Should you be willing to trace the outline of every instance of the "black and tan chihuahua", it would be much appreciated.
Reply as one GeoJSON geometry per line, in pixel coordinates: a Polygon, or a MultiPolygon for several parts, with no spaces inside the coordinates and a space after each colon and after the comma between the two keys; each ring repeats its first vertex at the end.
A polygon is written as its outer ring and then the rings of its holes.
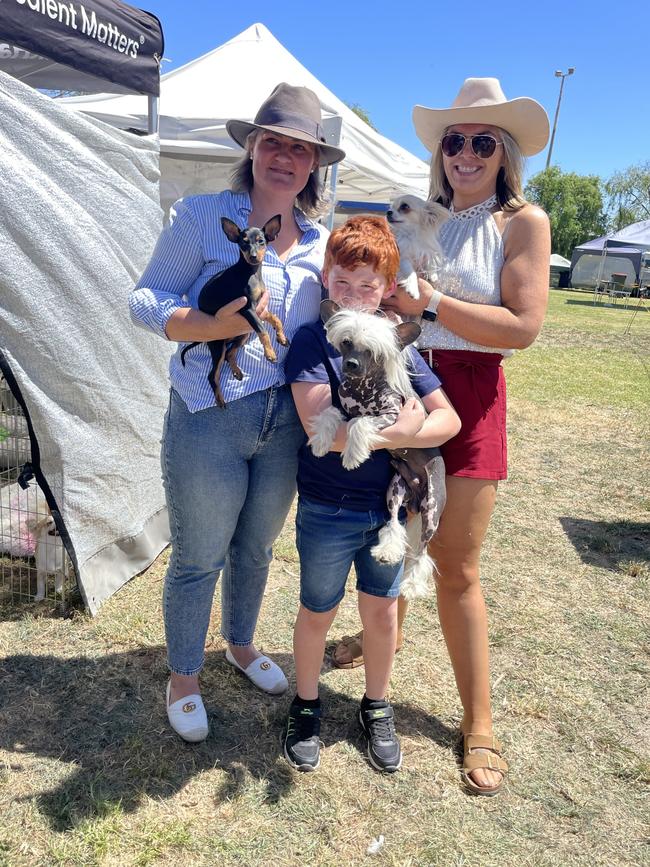
{"type": "MultiPolygon", "coordinates": [[[[263,346],[265,358],[271,362],[277,362],[277,357],[262,323],[255,309],[265,289],[261,275],[261,267],[268,245],[278,236],[281,226],[281,215],[276,215],[266,222],[262,228],[250,227],[242,230],[232,221],[225,217],[221,218],[222,228],[228,239],[240,247],[240,258],[234,265],[208,280],[201,290],[198,300],[199,310],[213,316],[227,304],[242,296],[248,298],[245,306],[238,311],[249,323],[257,334],[263,346]]],[[[236,361],[236,354],[240,346],[247,340],[249,335],[245,334],[234,338],[208,341],[207,345],[212,358],[212,366],[208,375],[208,380],[215,395],[216,403],[223,409],[226,405],[219,384],[219,376],[224,360],[228,363],[234,377],[240,381],[244,376],[236,361]]],[[[284,346],[288,345],[281,320],[268,310],[263,317],[274,328],[279,343],[284,346]]],[[[184,365],[185,353],[201,343],[197,341],[184,347],[181,353],[181,361],[184,365]]]]}

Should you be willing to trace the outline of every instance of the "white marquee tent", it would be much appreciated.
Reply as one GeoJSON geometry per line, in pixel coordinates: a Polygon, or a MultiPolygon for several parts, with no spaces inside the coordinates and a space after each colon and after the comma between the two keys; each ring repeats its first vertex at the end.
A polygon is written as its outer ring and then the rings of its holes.
{"type": "MultiPolygon", "coordinates": [[[[241,154],[241,150],[228,136],[224,123],[231,118],[252,120],[260,105],[276,84],[282,81],[311,88],[319,97],[324,112],[326,132],[338,127],[341,117],[340,146],[346,151],[346,158],[338,169],[335,199],[382,203],[403,192],[426,196],[428,185],[428,165],[403,148],[373,130],[293,57],[262,24],[255,24],[214,50],[163,76],[161,80],[160,114],[161,176],[161,204],[166,208],[177,198],[192,193],[217,191],[227,187],[232,164],[241,154]]],[[[136,96],[101,95],[92,97],[74,97],[59,101],[121,128],[147,129],[146,99],[136,96]]]]}

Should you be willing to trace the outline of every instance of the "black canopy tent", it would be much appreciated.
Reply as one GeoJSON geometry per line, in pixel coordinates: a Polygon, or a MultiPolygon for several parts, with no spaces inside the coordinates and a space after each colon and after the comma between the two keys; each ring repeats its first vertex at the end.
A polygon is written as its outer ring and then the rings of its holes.
{"type": "Polygon", "coordinates": [[[149,132],[157,132],[157,98],[160,92],[159,69],[164,47],[162,28],[159,20],[152,14],[114,0],[5,0],[0,6],[0,69],[35,88],[79,91],[84,92],[140,93],[149,96],[149,132]]]}

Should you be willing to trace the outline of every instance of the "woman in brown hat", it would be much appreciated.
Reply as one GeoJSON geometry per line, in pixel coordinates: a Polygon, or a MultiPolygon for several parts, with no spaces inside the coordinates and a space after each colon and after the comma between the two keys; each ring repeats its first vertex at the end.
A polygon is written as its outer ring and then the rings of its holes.
{"type": "Polygon", "coordinates": [[[233,175],[233,188],[217,194],[193,196],[177,201],[152,257],[130,298],[133,321],[180,345],[170,361],[171,393],[162,442],[162,464],[172,537],[172,552],[165,582],[163,602],[170,678],[167,688],[167,713],[172,728],[187,741],[202,741],[208,734],[207,716],[200,694],[198,675],[201,670],[213,596],[218,575],[222,572],[222,633],[227,643],[226,659],[262,690],[277,695],[287,690],[287,680],[278,666],[255,649],[253,638],[268,572],[272,545],[282,527],[295,493],[297,454],[304,435],[281,365],[286,351],[269,331],[278,362],[269,362],[258,340],[247,341],[237,356],[244,377],[239,381],[224,364],[219,386],[227,405],[225,410],[215,405],[215,395],[207,379],[212,360],[204,341],[234,338],[252,330],[238,311],[245,304],[242,297],[210,316],[198,309],[198,296],[207,280],[237,262],[241,250],[222,232],[221,217],[227,217],[241,228],[262,225],[279,214],[282,226],[265,256],[261,269],[266,291],[259,306],[281,318],[288,340],[303,324],[318,319],[321,293],[320,274],[328,232],[312,219],[322,206],[319,167],[339,162],[344,152],[326,143],[321,126],[320,102],[311,89],[278,84],[251,122],[232,120],[226,125],[230,136],[246,150],[233,175]],[[180,363],[182,344],[201,341],[180,363]]]}
{"type": "MultiPolygon", "coordinates": [[[[435,288],[428,287],[428,307],[423,313],[420,352],[437,373],[462,422],[461,432],[441,447],[447,470],[447,504],[430,551],[437,565],[437,598],[440,621],[451,659],[464,713],[460,726],[463,737],[463,779],[475,794],[494,795],[501,789],[507,767],[493,733],[490,701],[487,617],[479,576],[480,551],[495,504],[498,480],[506,478],[506,406],[502,359],[533,343],[542,325],[547,300],[550,241],[549,220],[544,212],[524,200],[522,192],[523,157],[543,150],[548,137],[548,118],[542,106],[530,98],[506,99],[496,78],[466,79],[451,109],[431,109],[416,105],[413,115],[417,134],[431,152],[430,198],[450,208],[452,216],[441,228],[441,242],[447,261],[435,288]]],[[[362,660],[359,636],[344,639],[335,652],[335,664],[349,668],[362,660]]],[[[421,312],[402,297],[397,308],[403,312],[421,312]]],[[[406,602],[400,599],[401,623],[406,612],[406,602]]]]}

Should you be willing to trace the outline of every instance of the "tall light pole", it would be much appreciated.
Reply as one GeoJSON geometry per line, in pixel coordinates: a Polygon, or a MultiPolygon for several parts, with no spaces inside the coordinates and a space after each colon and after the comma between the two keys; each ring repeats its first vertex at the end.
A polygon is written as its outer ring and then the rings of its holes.
{"type": "Polygon", "coordinates": [[[572,75],[575,71],[575,67],[569,67],[567,72],[565,73],[559,70],[555,70],[555,76],[561,78],[561,83],[552,132],[545,169],[549,168],[557,125],[565,77],[572,75]]]}

